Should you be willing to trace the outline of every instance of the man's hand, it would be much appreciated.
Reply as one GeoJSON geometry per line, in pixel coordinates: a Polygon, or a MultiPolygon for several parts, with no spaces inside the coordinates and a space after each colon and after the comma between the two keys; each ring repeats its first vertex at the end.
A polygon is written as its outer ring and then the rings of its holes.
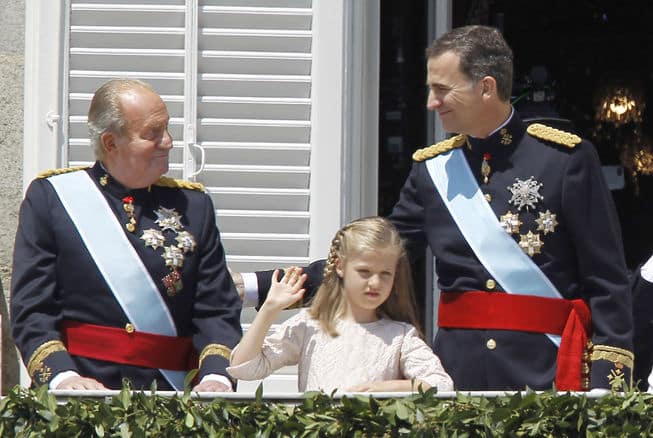
{"type": "Polygon", "coordinates": [[[229,386],[228,386],[223,383],[216,381],[208,380],[203,382],[202,382],[195,386],[192,390],[194,392],[233,392],[233,389],[229,386]]]}
{"type": "Polygon", "coordinates": [[[270,289],[265,302],[262,306],[274,310],[281,310],[289,307],[303,297],[305,291],[302,287],[308,275],[302,273],[302,269],[297,267],[290,267],[286,272],[282,279],[278,281],[279,270],[275,270],[272,277],[270,289]]]}
{"type": "Polygon", "coordinates": [[[245,291],[244,286],[244,282],[242,276],[239,272],[233,272],[229,267],[228,270],[236,287],[239,296],[242,302],[243,299],[244,301],[245,291]]]}
{"type": "Polygon", "coordinates": [[[60,383],[56,388],[58,390],[109,390],[103,384],[94,379],[78,376],[71,376],[60,383]]]}

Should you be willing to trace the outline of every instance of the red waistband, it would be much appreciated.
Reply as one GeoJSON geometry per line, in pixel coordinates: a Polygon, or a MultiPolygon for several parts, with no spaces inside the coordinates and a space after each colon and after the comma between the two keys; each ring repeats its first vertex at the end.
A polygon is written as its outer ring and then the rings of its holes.
{"type": "Polygon", "coordinates": [[[494,292],[469,291],[467,292],[445,292],[441,294],[438,312],[438,326],[448,328],[509,330],[554,334],[562,336],[557,358],[556,387],[560,390],[578,390],[589,389],[589,365],[584,354],[587,350],[587,343],[591,335],[591,315],[589,307],[582,299],[570,300],[494,292]]]}
{"type": "Polygon", "coordinates": [[[467,291],[469,292],[442,292],[440,299],[440,304],[438,310],[438,326],[452,328],[488,329],[527,331],[541,333],[562,334],[564,328],[573,305],[570,300],[511,294],[495,292],[467,291]]]}
{"type": "Polygon", "coordinates": [[[65,320],[61,326],[62,339],[70,354],[100,360],[150,368],[184,371],[197,367],[197,355],[190,337],[174,337],[134,331],[130,333],[126,329],[82,323],[77,321],[65,320]]]}

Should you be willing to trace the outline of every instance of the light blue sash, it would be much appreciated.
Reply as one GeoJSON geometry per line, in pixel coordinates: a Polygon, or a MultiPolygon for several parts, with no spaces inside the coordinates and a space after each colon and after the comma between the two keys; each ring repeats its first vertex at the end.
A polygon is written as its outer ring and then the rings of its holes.
{"type": "MultiPolygon", "coordinates": [[[[170,312],[142,261],[126,236],[124,230],[102,194],[86,171],[76,171],[55,176],[48,179],[56,190],[62,204],[75,226],[98,269],[128,318],[137,331],[169,336],[177,336],[176,328],[170,312]]],[[[160,370],[169,383],[177,390],[183,390],[186,373],[182,371],[160,370]]]]}
{"type": "MultiPolygon", "coordinates": [[[[513,294],[530,295],[551,298],[563,298],[553,284],[533,261],[501,226],[494,212],[484,197],[461,150],[457,148],[428,160],[426,165],[430,175],[442,199],[467,242],[479,260],[490,274],[502,287],[505,292],[513,294]]],[[[560,335],[546,334],[556,346],[560,345],[560,335]]]]}

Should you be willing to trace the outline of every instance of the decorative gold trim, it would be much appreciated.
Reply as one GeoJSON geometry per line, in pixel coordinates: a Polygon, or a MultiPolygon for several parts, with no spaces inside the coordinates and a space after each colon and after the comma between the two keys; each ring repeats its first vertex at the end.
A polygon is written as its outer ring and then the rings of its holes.
{"type": "Polygon", "coordinates": [[[163,176],[153,185],[172,188],[177,188],[194,190],[204,192],[205,190],[204,185],[200,183],[183,180],[179,179],[175,179],[163,176]]]}
{"type": "Polygon", "coordinates": [[[51,176],[68,173],[76,171],[83,170],[89,168],[89,166],[75,166],[77,167],[60,168],[47,170],[38,174],[36,178],[41,179],[47,178],[51,176]]]}
{"type": "Polygon", "coordinates": [[[529,134],[535,137],[571,148],[575,147],[578,144],[583,140],[578,136],[574,134],[551,127],[539,123],[535,123],[528,126],[527,131],[529,134]]]}
{"type": "Polygon", "coordinates": [[[62,351],[66,351],[64,344],[58,340],[52,340],[47,342],[46,342],[37,348],[32,355],[29,361],[27,366],[29,375],[33,378],[35,374],[43,365],[43,361],[50,355],[56,352],[62,351]]]}
{"type": "Polygon", "coordinates": [[[224,358],[228,361],[230,361],[231,349],[221,344],[208,344],[202,351],[199,357],[199,368],[201,368],[204,360],[207,356],[212,355],[218,355],[224,358]]]}
{"type": "Polygon", "coordinates": [[[615,363],[620,363],[628,367],[632,370],[634,362],[634,354],[627,350],[613,346],[601,345],[594,345],[591,355],[591,361],[606,360],[615,363]]]}
{"type": "Polygon", "coordinates": [[[414,161],[420,162],[433,157],[450,150],[464,145],[467,139],[467,136],[463,134],[458,135],[439,142],[431,146],[415,151],[412,157],[414,161]]]}

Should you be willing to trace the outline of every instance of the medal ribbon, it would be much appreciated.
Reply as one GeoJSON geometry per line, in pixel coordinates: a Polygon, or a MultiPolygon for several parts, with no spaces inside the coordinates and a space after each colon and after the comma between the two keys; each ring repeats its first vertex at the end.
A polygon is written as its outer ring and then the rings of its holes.
{"type": "MultiPolygon", "coordinates": [[[[98,269],[129,320],[138,331],[169,336],[177,336],[176,327],[168,308],[147,269],[126,236],[121,225],[103,195],[86,171],[78,171],[47,178],[55,189],[65,209],[76,228],[98,269]]],[[[161,373],[176,390],[181,391],[184,387],[185,372],[160,369],[161,373]]]]}

